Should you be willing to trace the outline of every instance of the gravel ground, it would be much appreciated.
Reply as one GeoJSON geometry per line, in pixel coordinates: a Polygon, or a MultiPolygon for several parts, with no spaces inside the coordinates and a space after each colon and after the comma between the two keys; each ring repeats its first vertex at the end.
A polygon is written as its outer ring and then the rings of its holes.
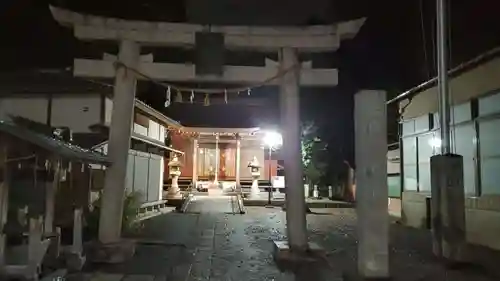
{"type": "MultiPolygon", "coordinates": [[[[119,265],[87,268],[87,274],[74,276],[67,280],[235,280],[244,281],[257,280],[261,281],[316,280],[341,280],[342,272],[356,267],[357,240],[355,228],[356,218],[355,209],[313,209],[316,213],[307,216],[310,239],[325,248],[328,262],[314,268],[308,268],[306,278],[287,272],[280,272],[272,259],[273,240],[286,240],[285,213],[279,208],[248,207],[246,215],[232,214],[229,206],[227,210],[220,210],[222,202],[193,206],[194,213],[187,214],[171,213],[161,215],[144,221],[144,229],[134,259],[125,264],[119,265]]],[[[390,268],[394,280],[415,280],[458,281],[467,280],[482,281],[499,280],[476,268],[464,270],[450,270],[445,268],[433,258],[430,245],[430,233],[424,230],[416,230],[393,224],[391,228],[391,245],[390,268]]]]}

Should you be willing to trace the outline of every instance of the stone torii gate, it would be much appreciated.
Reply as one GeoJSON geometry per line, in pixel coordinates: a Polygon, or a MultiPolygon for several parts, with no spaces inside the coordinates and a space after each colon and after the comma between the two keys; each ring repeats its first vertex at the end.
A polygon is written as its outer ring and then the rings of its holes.
{"type": "Polygon", "coordinates": [[[112,163],[106,174],[100,223],[99,240],[104,244],[111,244],[120,240],[121,219],[125,181],[127,154],[130,139],[136,81],[142,78],[126,68],[132,68],[155,80],[186,82],[211,82],[253,84],[262,82],[280,72],[284,72],[280,79],[273,80],[269,83],[280,87],[280,107],[284,142],[283,148],[286,171],[286,213],[288,241],[287,246],[294,252],[302,253],[309,249],[306,230],[306,209],[303,191],[303,179],[300,146],[299,86],[326,87],[337,86],[339,72],[335,69],[318,69],[311,67],[310,63],[299,63],[298,53],[314,53],[334,51],[338,49],[342,40],[354,38],[365,21],[361,19],[332,25],[324,25],[303,27],[208,26],[180,23],[132,21],[80,14],[51,6],[52,16],[63,26],[72,27],[75,38],[88,41],[114,41],[119,43],[118,65],[109,60],[75,59],[73,71],[76,77],[115,78],[114,102],[109,140],[109,156],[112,163]],[[224,66],[221,75],[196,75],[195,65],[153,62],[140,59],[140,46],[192,48],[196,45],[196,35],[201,32],[218,33],[223,36],[224,48],[232,50],[249,50],[255,52],[278,53],[279,62],[266,61],[265,67],[247,66],[224,66]]]}

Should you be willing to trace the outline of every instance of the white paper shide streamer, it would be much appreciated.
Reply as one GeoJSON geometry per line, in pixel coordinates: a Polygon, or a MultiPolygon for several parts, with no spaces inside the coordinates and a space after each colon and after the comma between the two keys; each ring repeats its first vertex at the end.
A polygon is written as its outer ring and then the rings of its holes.
{"type": "Polygon", "coordinates": [[[166,92],[166,99],[164,107],[165,105],[165,107],[169,107],[171,104],[171,89],[169,85],[166,92]]]}

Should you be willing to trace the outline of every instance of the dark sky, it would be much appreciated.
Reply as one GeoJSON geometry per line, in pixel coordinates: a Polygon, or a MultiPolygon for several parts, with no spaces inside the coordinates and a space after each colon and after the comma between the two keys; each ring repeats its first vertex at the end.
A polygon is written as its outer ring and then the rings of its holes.
{"type": "MultiPolygon", "coordinates": [[[[53,0],[57,5],[65,6],[79,11],[124,18],[171,21],[179,22],[189,20],[194,22],[226,24],[289,24],[298,25],[327,23],[364,17],[368,18],[364,27],[354,40],[342,42],[341,48],[334,54],[328,54],[316,59],[337,66],[340,71],[340,82],[337,88],[317,90],[306,89],[302,91],[302,119],[316,119],[326,139],[347,151],[350,159],[352,155],[352,95],[360,88],[380,88],[388,90],[389,95],[393,95],[418,84],[435,75],[434,50],[435,1],[431,0],[312,0],[304,1],[282,0],[219,0],[207,1],[185,0],[150,0],[134,1],[112,0],[53,0]]],[[[52,19],[47,7],[47,0],[2,0],[0,6],[1,20],[0,33],[5,36],[1,43],[1,69],[6,70],[45,67],[69,67],[73,57],[88,50],[89,46],[72,38],[70,31],[57,25],[52,19]]],[[[500,44],[500,26],[497,21],[500,4],[498,0],[476,0],[472,1],[450,1],[451,45],[451,64],[456,65],[500,44]]],[[[270,107],[214,106],[207,108],[185,105],[172,107],[168,113],[188,124],[209,120],[213,125],[244,126],[260,123],[277,123],[277,100],[276,89],[266,88],[255,96],[270,96],[270,107]]],[[[155,99],[161,91],[152,89],[150,94],[156,94],[155,99]]]]}

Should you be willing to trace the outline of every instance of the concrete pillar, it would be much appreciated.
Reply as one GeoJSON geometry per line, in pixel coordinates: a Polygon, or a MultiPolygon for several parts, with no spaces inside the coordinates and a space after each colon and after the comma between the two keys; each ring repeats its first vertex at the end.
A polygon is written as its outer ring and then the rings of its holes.
{"type": "Polygon", "coordinates": [[[358,250],[358,274],[363,278],[370,278],[383,279],[389,277],[388,254],[389,230],[387,172],[387,168],[386,101],[386,94],[382,91],[366,91],[359,92],[355,96],[355,135],[356,183],[356,206],[358,221],[358,235],[359,239],[358,250]]]}
{"type": "Polygon", "coordinates": [[[199,139],[195,138],[193,140],[193,159],[192,181],[193,186],[196,190],[197,186],[197,182],[198,176],[197,177],[198,163],[198,140],[199,139]]]}
{"type": "MultiPolygon", "coordinates": [[[[108,156],[112,164],[106,171],[104,188],[102,202],[102,209],[100,213],[99,234],[99,240],[103,243],[111,243],[119,240],[121,233],[123,203],[125,194],[127,163],[128,153],[129,149],[134,108],[136,84],[136,77],[134,73],[122,66],[118,65],[116,72],[113,102],[113,107],[108,146],[108,156]]],[[[127,40],[123,40],[120,44],[120,48],[118,57],[119,61],[132,68],[136,68],[138,64],[140,52],[140,46],[135,42],[127,40]]]]}
{"type": "Polygon", "coordinates": [[[219,165],[219,160],[220,156],[219,149],[219,135],[216,135],[215,152],[215,176],[214,183],[218,183],[219,165]]]}
{"type": "Polygon", "coordinates": [[[286,199],[285,203],[286,209],[287,231],[289,247],[294,251],[304,251],[308,249],[306,226],[306,207],[304,195],[304,188],[302,167],[301,146],[300,118],[299,105],[299,80],[300,68],[297,51],[292,48],[282,48],[279,53],[280,67],[281,71],[288,71],[282,76],[280,87],[280,97],[281,103],[280,108],[282,116],[283,140],[283,151],[285,170],[286,199]]]}
{"type": "Polygon", "coordinates": [[[240,179],[241,160],[241,141],[239,136],[237,136],[236,143],[236,154],[235,159],[236,165],[235,169],[236,169],[235,173],[236,181],[236,188],[240,190],[241,190],[240,179]]]}
{"type": "Polygon", "coordinates": [[[463,158],[459,155],[448,154],[444,155],[436,155],[431,157],[431,214],[432,218],[433,250],[434,254],[438,257],[444,258],[450,262],[455,263],[465,261],[466,234],[465,217],[465,200],[463,178],[463,158]]]}

